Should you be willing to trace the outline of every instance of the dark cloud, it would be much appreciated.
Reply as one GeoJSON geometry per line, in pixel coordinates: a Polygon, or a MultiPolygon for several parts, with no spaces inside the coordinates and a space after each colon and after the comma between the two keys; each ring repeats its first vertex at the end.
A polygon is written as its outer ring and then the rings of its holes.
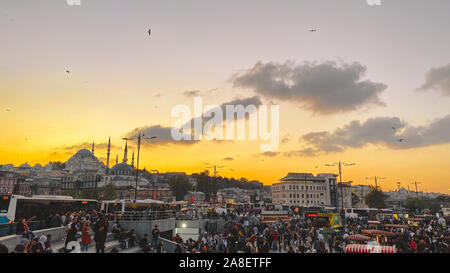
{"type": "Polygon", "coordinates": [[[199,142],[192,140],[193,141],[183,140],[177,141],[172,138],[171,131],[171,127],[166,127],[159,125],[155,125],[153,126],[149,126],[135,129],[127,134],[126,135],[128,138],[137,137],[138,133],[143,134],[148,137],[156,136],[158,138],[149,140],[145,138],[142,138],[141,141],[142,144],[156,145],[179,144],[183,144],[184,145],[189,144],[193,144],[199,142]]]}
{"type": "MultiPolygon", "coordinates": [[[[171,131],[171,127],[166,127],[159,125],[152,126],[148,126],[140,128],[137,128],[126,134],[127,137],[137,137],[139,133],[143,134],[149,137],[154,136],[158,139],[148,140],[142,140],[143,144],[148,142],[151,145],[183,144],[192,144],[197,143],[200,141],[190,140],[183,140],[177,141],[172,138],[171,131]]],[[[226,118],[225,112],[226,108],[226,105],[241,105],[245,107],[252,105],[256,106],[263,104],[258,96],[253,97],[245,98],[244,99],[238,98],[228,102],[222,104],[218,107],[223,111],[223,118],[226,118]]],[[[194,121],[197,119],[202,119],[202,124],[205,124],[210,118],[195,117],[190,120],[191,128],[194,129],[194,121]]],[[[203,115],[214,112],[214,108],[209,110],[202,114],[203,115]]],[[[242,118],[238,116],[235,116],[235,119],[242,118]]],[[[191,140],[193,137],[191,134],[191,140]]],[[[212,116],[214,117],[214,113],[212,116]]],[[[248,115],[244,116],[247,117],[248,115]]]]}
{"type": "Polygon", "coordinates": [[[291,138],[289,134],[285,134],[287,135],[283,136],[281,140],[280,139],[281,144],[285,144],[291,141],[291,138]]]}
{"type": "Polygon", "coordinates": [[[265,152],[260,153],[256,156],[271,157],[275,157],[280,154],[279,152],[267,151],[265,152]]]}
{"type": "MultiPolygon", "coordinates": [[[[92,148],[92,142],[83,142],[85,143],[80,143],[72,145],[65,145],[55,148],[55,150],[67,152],[75,151],[75,152],[82,149],[86,149],[90,151],[92,148]]],[[[95,150],[99,149],[107,149],[108,144],[107,142],[101,143],[95,143],[94,141],[94,146],[95,150]]],[[[116,145],[112,144],[111,145],[111,149],[120,149],[120,147],[116,145]]]]}
{"type": "MultiPolygon", "coordinates": [[[[238,106],[236,105],[241,105],[244,107],[254,105],[256,109],[258,106],[262,104],[260,97],[256,96],[251,97],[242,99],[240,98],[236,98],[233,100],[222,104],[217,108],[213,108],[204,112],[202,116],[208,115],[214,117],[214,113],[219,107],[223,114],[223,117],[225,120],[226,116],[226,106],[229,105],[238,106]]],[[[191,125],[191,128],[193,128],[195,120],[202,119],[202,117],[195,117],[189,121],[191,125]]],[[[203,117],[202,124],[205,124],[210,118],[203,117]]],[[[235,115],[235,120],[241,117],[239,117],[239,116],[235,115]]],[[[247,114],[242,118],[247,118],[249,114],[247,114]]]]}
{"type": "Polygon", "coordinates": [[[450,96],[450,64],[447,64],[446,66],[435,68],[430,69],[426,74],[425,79],[425,83],[418,89],[423,91],[428,90],[434,90],[439,92],[444,96],[450,96]]]}
{"type": "Polygon", "coordinates": [[[188,97],[192,97],[199,96],[201,95],[201,91],[199,90],[186,90],[188,91],[184,91],[183,94],[188,97]]]}
{"type": "Polygon", "coordinates": [[[304,149],[293,151],[291,151],[283,153],[284,156],[289,157],[307,157],[314,156],[319,152],[315,149],[311,148],[304,148],[304,149]]]}
{"type": "Polygon", "coordinates": [[[352,111],[371,104],[384,105],[379,97],[380,93],[388,87],[384,84],[362,79],[366,71],[366,67],[356,62],[339,64],[330,61],[323,63],[304,63],[296,66],[293,62],[279,63],[271,62],[266,64],[259,62],[251,69],[244,72],[233,75],[232,80],[234,87],[247,88],[253,89],[258,94],[270,98],[285,100],[292,100],[298,102],[306,109],[318,114],[328,114],[352,111]]]}
{"type": "MultiPolygon", "coordinates": [[[[321,152],[339,152],[349,148],[360,148],[370,144],[379,145],[394,149],[406,149],[450,143],[450,114],[442,118],[438,119],[425,126],[413,126],[401,120],[397,117],[384,117],[372,118],[362,123],[356,120],[332,132],[314,132],[303,135],[302,139],[310,146],[303,150],[297,151],[297,155],[304,154],[316,155],[321,152]],[[406,139],[400,143],[398,139],[406,139]]],[[[295,155],[296,153],[292,151],[291,155],[295,155]]]]}

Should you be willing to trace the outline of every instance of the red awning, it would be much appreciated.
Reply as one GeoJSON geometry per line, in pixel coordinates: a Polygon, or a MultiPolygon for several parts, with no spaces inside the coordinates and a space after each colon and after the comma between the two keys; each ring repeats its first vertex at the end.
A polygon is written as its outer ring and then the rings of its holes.
{"type": "Polygon", "coordinates": [[[396,236],[397,234],[392,232],[380,230],[362,230],[362,233],[368,235],[377,235],[392,236],[396,236]]]}
{"type": "Polygon", "coordinates": [[[346,240],[353,241],[366,241],[370,240],[370,237],[362,235],[356,234],[358,235],[351,235],[347,236],[346,240]]]}
{"type": "Polygon", "coordinates": [[[409,227],[408,225],[394,224],[385,224],[382,226],[386,227],[397,228],[409,228],[409,227]]]}
{"type": "Polygon", "coordinates": [[[353,244],[351,244],[346,246],[346,250],[345,248],[346,253],[397,253],[397,249],[395,247],[391,246],[368,245],[353,244]]]}

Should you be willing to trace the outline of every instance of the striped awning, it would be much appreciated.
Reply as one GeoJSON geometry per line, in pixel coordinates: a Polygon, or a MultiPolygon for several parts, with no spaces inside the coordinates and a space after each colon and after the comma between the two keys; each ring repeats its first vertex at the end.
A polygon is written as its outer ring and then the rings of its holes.
{"type": "Polygon", "coordinates": [[[346,250],[345,248],[346,253],[397,253],[397,249],[395,247],[391,246],[368,245],[353,244],[351,244],[346,246],[346,250]]]}
{"type": "Polygon", "coordinates": [[[358,235],[351,235],[347,236],[346,240],[353,241],[366,241],[370,240],[370,237],[362,235],[356,234],[358,235]]]}
{"type": "Polygon", "coordinates": [[[362,233],[368,235],[376,235],[393,236],[397,236],[397,234],[392,232],[380,230],[362,230],[362,233]]]}
{"type": "Polygon", "coordinates": [[[409,228],[409,225],[395,224],[385,224],[382,226],[386,227],[397,228],[409,228]]]}

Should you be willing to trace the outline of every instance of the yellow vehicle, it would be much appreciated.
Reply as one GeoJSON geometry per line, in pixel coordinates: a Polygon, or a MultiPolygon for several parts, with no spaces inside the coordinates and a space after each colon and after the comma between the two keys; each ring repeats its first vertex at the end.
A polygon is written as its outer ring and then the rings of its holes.
{"type": "Polygon", "coordinates": [[[310,213],[306,213],[305,215],[305,219],[308,219],[312,221],[313,226],[320,228],[339,228],[342,226],[341,223],[341,216],[337,213],[323,213],[314,212],[310,213]]]}

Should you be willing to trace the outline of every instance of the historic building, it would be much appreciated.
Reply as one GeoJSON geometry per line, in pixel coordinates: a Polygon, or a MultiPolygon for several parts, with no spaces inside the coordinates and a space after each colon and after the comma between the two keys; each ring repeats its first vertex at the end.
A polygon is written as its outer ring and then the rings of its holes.
{"type": "Polygon", "coordinates": [[[310,173],[288,173],[285,177],[281,178],[278,183],[274,183],[272,186],[272,202],[276,204],[307,206],[331,206],[336,207],[337,205],[338,197],[336,183],[336,174],[319,174],[316,176],[310,173]]]}

